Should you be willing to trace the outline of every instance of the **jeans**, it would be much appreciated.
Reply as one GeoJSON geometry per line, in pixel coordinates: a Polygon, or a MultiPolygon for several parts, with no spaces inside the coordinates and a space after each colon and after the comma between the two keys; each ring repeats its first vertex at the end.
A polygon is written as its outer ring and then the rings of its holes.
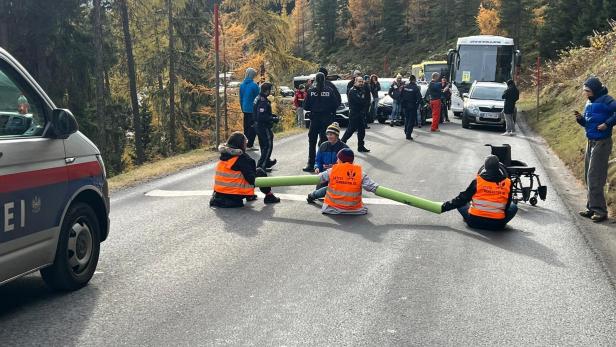
{"type": "Polygon", "coordinates": [[[600,216],[606,216],[608,213],[606,201],[604,193],[604,187],[606,183],[608,173],[609,159],[613,143],[611,137],[601,140],[588,140],[585,157],[585,181],[588,189],[587,196],[587,209],[600,216]]]}
{"type": "Polygon", "coordinates": [[[390,115],[390,121],[394,121],[399,119],[400,114],[401,110],[401,106],[399,102],[395,100],[394,100],[392,104],[392,111],[390,115]]]}
{"type": "Polygon", "coordinates": [[[378,102],[379,102],[378,98],[374,98],[371,104],[370,115],[371,113],[372,120],[373,120],[377,119],[378,111],[378,102]]]}
{"type": "Polygon", "coordinates": [[[253,114],[251,113],[244,113],[243,123],[244,133],[248,140],[248,142],[247,146],[249,147],[253,147],[256,136],[256,132],[254,122],[253,114]]]}
{"type": "Polygon", "coordinates": [[[513,114],[506,114],[506,113],[504,114],[506,125],[506,132],[514,133],[515,131],[515,123],[513,118],[513,114]]]}
{"type": "Polygon", "coordinates": [[[315,190],[311,194],[314,199],[320,199],[325,197],[326,195],[328,186],[327,185],[325,186],[315,190]]]}
{"type": "Polygon", "coordinates": [[[365,131],[365,125],[364,118],[360,115],[351,115],[349,119],[349,124],[341,140],[342,142],[346,143],[351,136],[357,131],[358,144],[358,148],[364,147],[365,131]]]}
{"type": "Polygon", "coordinates": [[[469,212],[470,205],[468,205],[458,208],[459,213],[460,213],[469,227],[477,229],[492,230],[501,230],[505,228],[506,224],[512,220],[515,216],[517,214],[518,208],[515,203],[511,203],[508,209],[505,211],[506,215],[505,219],[499,220],[491,220],[486,218],[473,216],[469,212]]]}
{"type": "Polygon", "coordinates": [[[297,107],[296,111],[297,125],[298,127],[302,127],[302,124],[304,120],[303,114],[304,116],[304,111],[303,107],[297,107]]]}

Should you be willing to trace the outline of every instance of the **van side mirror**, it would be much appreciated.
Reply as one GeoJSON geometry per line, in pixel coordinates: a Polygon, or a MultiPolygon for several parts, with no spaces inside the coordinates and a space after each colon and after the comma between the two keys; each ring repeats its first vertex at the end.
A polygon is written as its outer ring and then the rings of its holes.
{"type": "Polygon", "coordinates": [[[54,138],[63,139],[67,139],[71,135],[78,131],[79,128],[76,120],[72,113],[67,109],[56,109],[52,111],[51,130],[54,138]]]}

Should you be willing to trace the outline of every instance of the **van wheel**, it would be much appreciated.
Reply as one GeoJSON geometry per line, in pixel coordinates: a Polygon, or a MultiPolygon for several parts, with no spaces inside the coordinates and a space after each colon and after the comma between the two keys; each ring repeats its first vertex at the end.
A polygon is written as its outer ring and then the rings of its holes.
{"type": "Polygon", "coordinates": [[[94,212],[90,206],[83,203],[76,203],[70,207],[63,223],[53,265],[41,270],[41,275],[46,284],[55,290],[70,291],[82,288],[90,281],[95,271],[98,261],[100,250],[100,231],[99,222],[94,212]]]}

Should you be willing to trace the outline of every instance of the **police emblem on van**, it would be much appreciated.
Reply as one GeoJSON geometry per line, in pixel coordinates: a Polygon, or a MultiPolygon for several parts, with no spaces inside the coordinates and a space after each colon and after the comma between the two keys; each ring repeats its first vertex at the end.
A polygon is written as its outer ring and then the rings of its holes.
{"type": "Polygon", "coordinates": [[[42,203],[41,200],[42,199],[38,196],[35,196],[32,201],[32,212],[35,213],[35,214],[40,212],[42,203]]]}

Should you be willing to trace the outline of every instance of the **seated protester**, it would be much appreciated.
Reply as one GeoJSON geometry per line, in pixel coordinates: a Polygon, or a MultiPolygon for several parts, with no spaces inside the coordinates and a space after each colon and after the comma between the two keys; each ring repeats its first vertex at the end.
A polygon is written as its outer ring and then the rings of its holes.
{"type": "Polygon", "coordinates": [[[327,186],[316,190],[309,194],[307,198],[308,203],[313,203],[316,199],[325,198],[322,208],[322,213],[327,214],[339,214],[360,215],[367,214],[367,208],[363,206],[362,199],[362,188],[374,193],[379,186],[364,173],[360,165],[353,164],[354,158],[354,154],[351,149],[345,148],[338,152],[337,157],[338,161],[333,167],[319,174],[321,182],[329,182],[327,186]]]}
{"type": "Polygon", "coordinates": [[[442,211],[446,212],[457,208],[460,213],[469,227],[473,228],[491,230],[501,230],[505,228],[506,224],[514,218],[518,209],[516,204],[512,202],[512,197],[511,180],[507,177],[506,173],[500,170],[500,163],[498,157],[491,155],[486,158],[483,171],[471,183],[466,191],[460,193],[458,197],[442,205],[442,211]]]}
{"type": "MultiPolygon", "coordinates": [[[[210,202],[210,206],[227,208],[232,207],[240,207],[244,206],[243,199],[250,201],[256,200],[256,195],[254,195],[254,186],[256,177],[266,177],[267,175],[262,168],[257,168],[254,160],[244,152],[246,151],[248,140],[242,132],[234,132],[229,138],[227,143],[220,145],[219,150],[221,154],[220,159],[217,165],[215,175],[214,192],[210,202]]],[[[264,202],[267,204],[280,202],[280,199],[275,196],[269,187],[259,189],[266,195],[264,202]]]]}
{"type": "Polygon", "coordinates": [[[339,123],[335,122],[328,126],[326,131],[327,141],[321,144],[316,155],[314,171],[317,174],[325,171],[333,166],[337,161],[337,153],[341,150],[349,147],[339,139],[341,128],[340,130],[339,123]]]}

